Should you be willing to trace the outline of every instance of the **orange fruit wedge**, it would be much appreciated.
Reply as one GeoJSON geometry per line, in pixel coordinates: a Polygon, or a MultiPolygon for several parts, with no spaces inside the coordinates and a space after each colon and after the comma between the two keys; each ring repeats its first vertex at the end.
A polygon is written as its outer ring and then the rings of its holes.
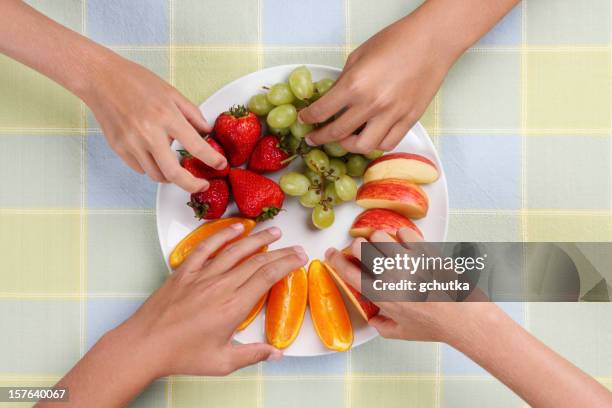
{"type": "Polygon", "coordinates": [[[319,260],[315,260],[310,263],[308,274],[308,297],[312,320],[316,331],[320,339],[327,348],[337,351],[345,351],[351,348],[353,340],[353,332],[350,318],[340,292],[326,268],[319,260]]]}
{"type": "Polygon", "coordinates": [[[298,334],[302,324],[306,308],[308,296],[308,280],[306,271],[303,267],[290,273],[270,288],[267,305],[265,324],[265,329],[267,341],[275,347],[279,349],[283,349],[287,347],[294,341],[298,334]]]}
{"type": "Polygon", "coordinates": [[[265,304],[268,296],[268,292],[262,296],[254,306],[245,319],[238,327],[237,330],[240,331],[244,330],[245,328],[249,326],[259,313],[265,304]]]}
{"type": "MultiPolygon", "coordinates": [[[[254,220],[236,217],[230,217],[209,222],[202,225],[193,231],[180,241],[169,256],[169,263],[171,268],[175,269],[179,267],[198,244],[215,233],[233,224],[240,223],[244,224],[244,230],[241,235],[228,243],[229,244],[247,236],[255,226],[256,222],[254,220]]],[[[215,253],[213,257],[217,254],[215,253]]]]}

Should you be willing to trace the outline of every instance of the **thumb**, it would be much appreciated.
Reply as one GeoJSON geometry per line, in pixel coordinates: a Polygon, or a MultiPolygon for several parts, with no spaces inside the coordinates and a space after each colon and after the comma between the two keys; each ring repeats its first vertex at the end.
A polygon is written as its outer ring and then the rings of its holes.
{"type": "Polygon", "coordinates": [[[254,343],[248,344],[232,345],[231,359],[233,364],[236,369],[255,364],[262,361],[277,361],[281,359],[283,355],[282,351],[268,344],[262,343],[254,343]]]}
{"type": "Polygon", "coordinates": [[[379,333],[379,334],[385,338],[398,338],[398,330],[399,326],[395,321],[382,315],[378,315],[371,318],[368,322],[368,324],[376,329],[379,333]]]}

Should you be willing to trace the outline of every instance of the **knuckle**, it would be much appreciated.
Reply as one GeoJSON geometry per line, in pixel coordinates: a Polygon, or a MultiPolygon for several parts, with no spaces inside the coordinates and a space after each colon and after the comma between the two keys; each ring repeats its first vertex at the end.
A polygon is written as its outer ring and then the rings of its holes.
{"type": "Polygon", "coordinates": [[[266,253],[260,253],[262,254],[257,254],[255,255],[251,258],[253,262],[254,263],[259,265],[260,264],[264,264],[268,262],[270,258],[270,255],[266,253]]]}
{"type": "Polygon", "coordinates": [[[261,269],[261,275],[263,280],[270,286],[274,284],[278,281],[277,272],[277,268],[272,264],[268,264],[261,269]]]}

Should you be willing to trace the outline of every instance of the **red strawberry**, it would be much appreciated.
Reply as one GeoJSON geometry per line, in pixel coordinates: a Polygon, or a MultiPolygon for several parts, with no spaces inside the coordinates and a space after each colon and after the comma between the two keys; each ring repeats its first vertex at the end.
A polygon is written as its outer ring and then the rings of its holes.
{"type": "Polygon", "coordinates": [[[248,167],[249,169],[258,173],[275,172],[287,166],[290,162],[288,153],[280,147],[278,139],[272,135],[268,135],[259,140],[254,149],[249,161],[248,167]]]}
{"type": "Polygon", "coordinates": [[[261,221],[271,218],[278,214],[282,206],[284,199],[284,194],[278,185],[270,179],[251,171],[238,168],[233,168],[230,172],[229,179],[236,204],[243,215],[261,221]]]}
{"type": "Polygon", "coordinates": [[[249,111],[243,106],[234,106],[228,111],[223,113],[215,120],[214,131],[217,138],[227,153],[229,161],[232,166],[239,166],[246,163],[261,134],[261,125],[256,115],[249,111]]]}
{"type": "MultiPolygon", "coordinates": [[[[221,170],[214,169],[193,156],[187,150],[179,150],[181,157],[181,165],[192,174],[196,177],[206,179],[225,178],[229,173],[230,166],[227,166],[221,170]]],[[[219,143],[210,137],[207,137],[206,140],[211,147],[225,157],[225,153],[219,143]]]]}
{"type": "Polygon", "coordinates": [[[229,199],[229,189],[227,183],[224,179],[211,179],[209,188],[205,191],[191,194],[191,200],[186,204],[194,210],[196,218],[209,220],[220,218],[224,213],[227,207],[229,199]]]}

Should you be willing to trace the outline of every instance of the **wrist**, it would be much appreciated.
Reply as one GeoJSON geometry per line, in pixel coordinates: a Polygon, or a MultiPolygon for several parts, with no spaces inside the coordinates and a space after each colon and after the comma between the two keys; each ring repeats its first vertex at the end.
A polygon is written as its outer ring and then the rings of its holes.
{"type": "Polygon", "coordinates": [[[452,306],[459,308],[455,325],[449,325],[442,335],[442,341],[469,356],[473,356],[474,352],[478,352],[479,345],[488,344],[490,337],[494,334],[499,332],[507,321],[508,317],[495,304],[487,302],[478,302],[476,303],[452,304],[452,306]]]}
{"type": "Polygon", "coordinates": [[[105,350],[104,354],[111,356],[117,367],[124,376],[132,381],[140,384],[144,386],[165,375],[151,338],[146,332],[142,331],[130,324],[129,320],[106,333],[94,347],[99,347],[105,350]]]}

